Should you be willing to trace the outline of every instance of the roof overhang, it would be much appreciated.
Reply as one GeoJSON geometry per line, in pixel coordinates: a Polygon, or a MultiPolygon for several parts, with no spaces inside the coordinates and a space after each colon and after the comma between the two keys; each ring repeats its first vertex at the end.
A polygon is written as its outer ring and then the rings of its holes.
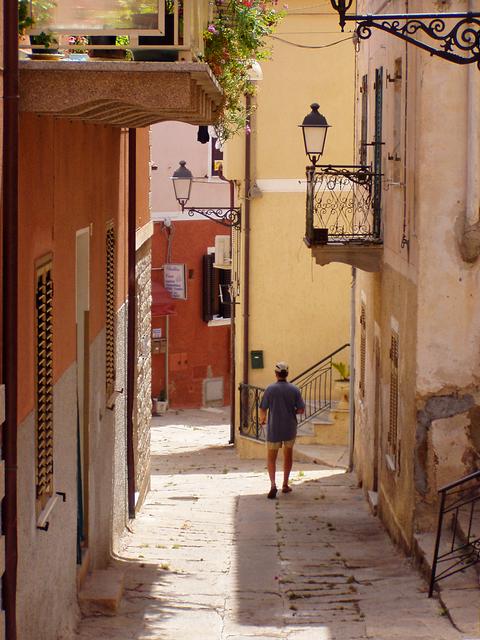
{"type": "Polygon", "coordinates": [[[93,61],[88,62],[44,61],[20,61],[20,111],[88,121],[95,123],[129,128],[144,127],[166,120],[176,120],[198,125],[213,123],[222,100],[222,91],[208,65],[204,63],[176,62],[93,61]]]}

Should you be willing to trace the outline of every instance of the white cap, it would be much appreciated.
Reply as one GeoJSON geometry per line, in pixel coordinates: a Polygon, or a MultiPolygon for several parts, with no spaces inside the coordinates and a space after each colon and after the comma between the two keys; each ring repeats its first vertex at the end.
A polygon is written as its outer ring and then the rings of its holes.
{"type": "Polygon", "coordinates": [[[275,371],[276,373],[280,373],[284,372],[288,373],[289,369],[289,367],[287,363],[283,361],[279,361],[281,362],[277,362],[275,366],[275,371]]]}

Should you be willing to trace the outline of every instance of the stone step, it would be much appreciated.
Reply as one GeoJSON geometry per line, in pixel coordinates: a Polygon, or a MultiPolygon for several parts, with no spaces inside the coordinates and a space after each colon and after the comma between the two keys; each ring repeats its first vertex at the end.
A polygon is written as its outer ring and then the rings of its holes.
{"type": "Polygon", "coordinates": [[[114,567],[101,570],[95,570],[88,575],[78,596],[80,609],[84,616],[88,616],[97,614],[110,615],[115,615],[123,595],[124,587],[124,572],[114,567]]]}
{"type": "Polygon", "coordinates": [[[300,462],[312,462],[316,464],[324,465],[329,467],[347,469],[348,467],[348,448],[344,446],[307,444],[297,444],[294,448],[294,460],[300,462]]]}

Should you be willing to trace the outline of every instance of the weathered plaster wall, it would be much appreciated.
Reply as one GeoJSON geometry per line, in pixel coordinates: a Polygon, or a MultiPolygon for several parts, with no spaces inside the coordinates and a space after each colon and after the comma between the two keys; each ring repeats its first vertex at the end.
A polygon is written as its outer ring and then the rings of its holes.
{"type": "Polygon", "coordinates": [[[17,615],[18,637],[27,640],[48,640],[71,637],[78,618],[76,592],[77,474],[77,431],[76,416],[72,408],[76,402],[76,366],[72,365],[56,382],[54,389],[54,489],[66,493],[66,502],[57,502],[49,518],[49,531],[40,531],[36,527],[35,464],[35,422],[33,412],[18,425],[18,458],[21,463],[18,467],[18,565],[17,615]],[[54,575],[56,588],[52,591],[52,579],[54,575]]]}
{"type": "MultiPolygon", "coordinates": [[[[361,288],[367,295],[367,322],[377,322],[377,327],[368,329],[366,399],[356,398],[356,449],[357,471],[368,490],[374,483],[371,470],[377,454],[379,462],[379,511],[394,537],[409,547],[414,529],[430,529],[435,525],[437,490],[439,486],[479,468],[478,383],[480,326],[478,297],[479,263],[472,252],[466,261],[462,238],[465,227],[479,219],[478,162],[480,147],[477,119],[480,78],[464,68],[430,57],[414,47],[399,44],[389,36],[378,33],[360,45],[357,82],[365,72],[372,78],[375,69],[382,65],[392,80],[397,58],[402,58],[400,138],[400,171],[393,160],[395,116],[394,95],[398,80],[384,84],[382,217],[384,228],[384,267],[380,277],[359,273],[357,305],[361,288]],[[389,315],[399,322],[399,434],[401,449],[400,472],[392,472],[386,463],[389,402],[389,358],[390,334],[389,315]],[[375,332],[381,353],[381,393],[376,395],[374,366],[375,332]],[[381,434],[377,452],[373,440],[379,422],[381,434]],[[376,404],[379,394],[382,399],[378,418],[376,404]]],[[[409,2],[409,11],[439,10],[435,2],[409,2]]],[[[392,12],[405,10],[405,3],[398,0],[387,9],[392,12]]],[[[451,10],[467,10],[467,2],[452,2],[451,10]]],[[[374,4],[366,0],[358,6],[360,11],[370,12],[374,4]]],[[[373,132],[373,107],[370,101],[369,129],[373,132]]]]}
{"type": "Polygon", "coordinates": [[[140,505],[150,484],[150,425],[152,412],[151,389],[151,283],[151,241],[147,240],[137,252],[136,259],[137,305],[137,337],[136,378],[134,428],[135,474],[136,491],[140,496],[140,505]]]}
{"type": "Polygon", "coordinates": [[[124,304],[117,313],[116,322],[116,352],[115,356],[116,374],[116,388],[123,391],[117,396],[114,408],[108,411],[105,420],[106,426],[112,425],[114,442],[113,468],[112,472],[113,492],[114,496],[112,514],[112,551],[117,552],[120,538],[128,521],[127,498],[127,468],[126,453],[127,449],[126,428],[127,421],[126,400],[126,392],[127,332],[127,304],[124,304]]]}

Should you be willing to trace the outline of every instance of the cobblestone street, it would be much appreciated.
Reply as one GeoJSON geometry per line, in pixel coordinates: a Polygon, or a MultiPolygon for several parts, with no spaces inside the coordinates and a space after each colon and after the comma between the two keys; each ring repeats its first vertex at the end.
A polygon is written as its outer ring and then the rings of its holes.
{"type": "Polygon", "coordinates": [[[122,556],[116,563],[125,573],[125,593],[117,615],[85,617],[80,627],[79,640],[107,639],[128,640],[162,639],[169,640],[276,640],[353,640],[364,638],[379,640],[459,640],[466,636],[455,630],[436,599],[427,599],[426,585],[407,559],[392,546],[379,521],[371,515],[352,474],[311,464],[294,463],[292,493],[267,501],[268,484],[264,461],[240,461],[228,441],[227,413],[207,411],[185,411],[152,420],[152,486],[143,509],[133,524],[132,532],[125,538],[122,556]]]}

